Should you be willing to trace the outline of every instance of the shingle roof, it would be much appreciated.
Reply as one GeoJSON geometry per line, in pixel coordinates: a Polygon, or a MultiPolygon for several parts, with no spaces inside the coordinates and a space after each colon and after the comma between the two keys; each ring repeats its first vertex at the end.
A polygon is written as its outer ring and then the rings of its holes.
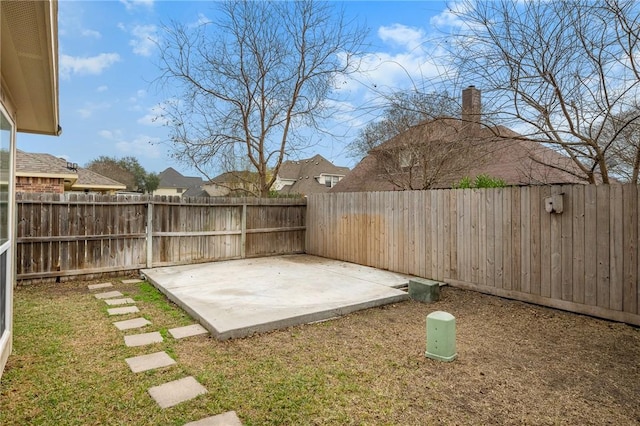
{"type": "Polygon", "coordinates": [[[16,150],[16,173],[27,175],[43,175],[59,177],[70,176],[75,177],[76,172],[67,168],[66,165],[66,160],[61,159],[50,154],[42,153],[30,153],[19,150],[16,150]]]}
{"type": "Polygon", "coordinates": [[[71,189],[105,189],[122,190],[126,189],[126,185],[121,183],[88,169],[78,167],[77,169],[78,179],[71,189]]]}
{"type": "Polygon", "coordinates": [[[169,167],[159,174],[160,181],[158,188],[182,188],[186,189],[194,187],[199,187],[204,183],[200,177],[190,177],[184,176],[171,167],[169,167]]]}
{"type": "Polygon", "coordinates": [[[317,154],[309,159],[304,159],[296,161],[286,161],[282,163],[278,174],[281,179],[291,180],[295,180],[294,184],[283,187],[279,192],[285,194],[306,194],[326,192],[330,189],[324,185],[319,183],[315,178],[323,174],[346,176],[351,170],[347,167],[336,166],[321,155],[317,154]]]}
{"type": "Polygon", "coordinates": [[[123,184],[93,171],[79,167],[74,170],[67,167],[67,160],[45,153],[28,153],[20,150],[16,150],[16,174],[20,176],[37,176],[68,179],[74,181],[71,190],[98,189],[121,190],[127,187],[123,184]]]}
{"type": "Polygon", "coordinates": [[[535,141],[528,140],[515,132],[502,126],[481,129],[472,139],[468,136],[464,136],[462,120],[447,118],[423,123],[385,142],[373,150],[343,179],[332,188],[330,192],[351,192],[396,190],[401,189],[390,181],[382,171],[375,153],[391,149],[400,145],[409,138],[428,141],[421,133],[433,126],[448,126],[450,131],[443,132],[443,139],[452,141],[456,137],[467,137],[471,146],[465,154],[469,156],[467,164],[450,175],[438,180],[432,188],[449,188],[466,176],[473,179],[480,174],[486,174],[494,178],[501,178],[509,185],[556,184],[586,183],[576,175],[580,172],[571,159],[535,141]],[[573,172],[568,174],[565,170],[573,172]]]}
{"type": "Polygon", "coordinates": [[[228,171],[230,172],[225,172],[211,179],[211,183],[226,184],[238,184],[256,182],[258,181],[258,175],[256,172],[244,171],[228,171]]]}

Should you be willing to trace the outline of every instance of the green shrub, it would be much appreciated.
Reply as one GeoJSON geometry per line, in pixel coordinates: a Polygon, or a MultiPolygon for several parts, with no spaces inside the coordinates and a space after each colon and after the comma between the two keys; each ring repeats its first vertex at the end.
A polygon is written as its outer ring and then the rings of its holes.
{"type": "Polygon", "coordinates": [[[485,174],[481,174],[477,176],[473,182],[468,176],[463,177],[458,183],[454,184],[453,188],[456,189],[484,188],[498,188],[505,187],[506,185],[505,181],[501,179],[491,177],[485,174]]]}

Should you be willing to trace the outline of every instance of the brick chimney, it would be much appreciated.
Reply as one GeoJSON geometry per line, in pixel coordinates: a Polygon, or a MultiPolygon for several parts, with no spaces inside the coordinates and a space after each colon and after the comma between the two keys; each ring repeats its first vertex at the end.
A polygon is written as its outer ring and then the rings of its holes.
{"type": "Polygon", "coordinates": [[[470,86],[462,91],[462,115],[463,127],[468,134],[469,135],[476,135],[480,132],[481,126],[480,124],[481,120],[481,92],[473,86],[470,86]]]}

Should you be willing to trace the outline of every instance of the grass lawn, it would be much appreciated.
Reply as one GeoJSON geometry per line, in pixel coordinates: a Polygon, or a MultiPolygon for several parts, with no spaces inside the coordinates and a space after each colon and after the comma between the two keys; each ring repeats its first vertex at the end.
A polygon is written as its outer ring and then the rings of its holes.
{"type": "Polygon", "coordinates": [[[640,423],[640,329],[630,326],[445,287],[440,302],[428,305],[410,301],[355,313],[339,319],[223,342],[204,336],[173,340],[166,329],[193,323],[190,318],[147,283],[125,285],[111,279],[119,291],[136,300],[143,316],[154,323],[142,330],[118,331],[111,322],[138,316],[108,317],[106,303],[94,298],[87,289],[88,281],[19,287],[15,295],[14,350],[0,383],[0,425],[178,425],[234,409],[245,425],[288,425],[573,424],[605,424],[628,425],[640,423]],[[456,315],[458,334],[458,360],[448,364],[425,358],[425,316],[436,309],[456,315]],[[209,393],[162,411],[147,393],[147,388],[187,376],[195,376],[209,393]],[[178,364],[158,371],[133,374],[124,358],[165,350],[178,364]],[[160,330],[166,341],[149,346],[126,348],[123,335],[160,330]]]}

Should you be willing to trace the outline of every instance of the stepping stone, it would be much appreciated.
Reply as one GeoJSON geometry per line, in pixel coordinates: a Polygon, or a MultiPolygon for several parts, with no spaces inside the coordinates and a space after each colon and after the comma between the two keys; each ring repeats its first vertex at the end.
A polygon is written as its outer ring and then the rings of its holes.
{"type": "Polygon", "coordinates": [[[88,285],[88,289],[91,290],[93,290],[107,288],[113,287],[113,284],[108,282],[104,283],[88,285]]]}
{"type": "Polygon", "coordinates": [[[127,330],[136,328],[140,328],[151,324],[152,323],[144,318],[137,318],[133,319],[115,322],[113,324],[120,330],[127,330]]]}
{"type": "Polygon", "coordinates": [[[126,346],[131,347],[147,345],[149,344],[162,342],[163,338],[159,332],[152,332],[143,334],[129,335],[124,337],[125,343],[126,346]]]}
{"type": "Polygon", "coordinates": [[[126,307],[123,307],[107,309],[107,311],[110,316],[117,315],[122,315],[131,313],[135,313],[139,312],[139,310],[137,306],[130,306],[126,307]]]}
{"type": "Polygon", "coordinates": [[[131,298],[121,298],[117,299],[106,299],[105,301],[108,305],[113,306],[115,305],[132,304],[136,302],[131,298]]]}
{"type": "Polygon", "coordinates": [[[123,296],[122,292],[116,291],[110,291],[112,292],[108,292],[98,293],[94,295],[97,299],[108,299],[115,298],[123,296]]]}
{"type": "Polygon", "coordinates": [[[183,426],[243,426],[235,411],[230,411],[225,413],[213,416],[196,421],[187,423],[183,426]]]}
{"type": "Polygon", "coordinates": [[[198,383],[194,377],[188,375],[188,377],[150,388],[148,391],[150,395],[158,404],[162,408],[166,408],[171,407],[185,401],[187,401],[207,392],[207,391],[202,385],[198,383]]]}
{"type": "Polygon", "coordinates": [[[164,367],[176,364],[176,361],[169,356],[165,351],[129,358],[125,360],[129,366],[132,372],[136,373],[164,367]]]}
{"type": "Polygon", "coordinates": [[[129,279],[125,280],[120,281],[124,284],[133,284],[143,282],[143,280],[137,279],[129,279]]]}
{"type": "Polygon", "coordinates": [[[172,337],[178,339],[197,335],[206,334],[209,332],[199,324],[194,324],[186,326],[170,329],[168,330],[172,337]]]}

